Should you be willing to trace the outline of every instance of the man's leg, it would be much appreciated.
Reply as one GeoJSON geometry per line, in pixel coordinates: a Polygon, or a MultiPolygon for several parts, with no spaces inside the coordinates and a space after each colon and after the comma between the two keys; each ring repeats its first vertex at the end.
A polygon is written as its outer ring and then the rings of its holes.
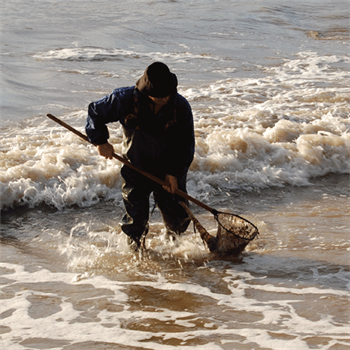
{"type": "Polygon", "coordinates": [[[149,197],[151,190],[149,183],[143,176],[130,169],[123,167],[121,173],[123,182],[122,183],[122,192],[126,213],[121,222],[122,231],[132,239],[136,244],[138,249],[141,243],[141,239],[142,235],[146,235],[148,231],[149,209],[149,197]]]}
{"type": "MultiPolygon", "coordinates": [[[[189,225],[190,219],[184,208],[178,203],[182,201],[188,204],[187,200],[177,195],[172,194],[160,187],[158,187],[154,192],[155,200],[162,214],[163,220],[166,227],[167,231],[170,235],[175,234],[179,235],[186,230],[189,225]]],[[[178,188],[184,192],[186,192],[186,175],[178,179],[178,188]]]]}

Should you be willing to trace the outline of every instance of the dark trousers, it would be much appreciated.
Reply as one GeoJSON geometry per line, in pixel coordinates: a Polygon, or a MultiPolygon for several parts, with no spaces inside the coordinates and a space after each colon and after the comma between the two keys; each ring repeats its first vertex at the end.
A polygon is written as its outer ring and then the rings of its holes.
{"type": "MultiPolygon", "coordinates": [[[[184,209],[178,202],[182,201],[186,203],[188,202],[180,196],[172,194],[165,190],[158,184],[139,173],[125,166],[121,169],[122,181],[122,192],[126,213],[122,220],[121,225],[122,231],[134,240],[140,239],[143,234],[147,234],[148,230],[149,212],[149,198],[152,191],[156,204],[161,212],[167,231],[174,233],[179,234],[185,231],[190,223],[190,219],[184,209]]],[[[186,173],[178,181],[178,188],[186,193],[186,173]]]]}

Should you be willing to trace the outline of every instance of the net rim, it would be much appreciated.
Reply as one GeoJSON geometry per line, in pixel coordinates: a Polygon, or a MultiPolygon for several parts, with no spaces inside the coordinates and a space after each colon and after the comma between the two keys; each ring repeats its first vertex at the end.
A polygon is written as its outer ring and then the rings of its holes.
{"type": "Polygon", "coordinates": [[[241,239],[248,241],[252,241],[256,237],[259,235],[259,231],[256,225],[255,225],[251,222],[248,220],[244,218],[239,215],[225,212],[222,212],[215,210],[214,209],[213,214],[216,220],[220,226],[231,234],[241,239]],[[236,217],[251,225],[255,230],[251,236],[252,237],[246,238],[248,237],[242,237],[232,232],[225,227],[219,220],[218,216],[219,214],[228,215],[235,217],[236,217]]]}

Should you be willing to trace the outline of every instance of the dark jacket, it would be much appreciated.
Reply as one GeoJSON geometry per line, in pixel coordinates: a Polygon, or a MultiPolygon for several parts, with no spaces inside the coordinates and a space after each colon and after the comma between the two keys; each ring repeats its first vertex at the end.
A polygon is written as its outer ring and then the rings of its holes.
{"type": "Polygon", "coordinates": [[[86,132],[91,143],[99,145],[107,142],[109,134],[106,124],[118,121],[122,124],[124,133],[123,150],[123,156],[129,160],[134,166],[163,178],[166,174],[172,175],[178,178],[186,173],[193,159],[195,143],[192,111],[190,105],[184,97],[177,93],[172,96],[168,104],[161,109],[159,113],[155,116],[150,104],[151,100],[135,87],[118,88],[100,100],[89,105],[86,132]]]}

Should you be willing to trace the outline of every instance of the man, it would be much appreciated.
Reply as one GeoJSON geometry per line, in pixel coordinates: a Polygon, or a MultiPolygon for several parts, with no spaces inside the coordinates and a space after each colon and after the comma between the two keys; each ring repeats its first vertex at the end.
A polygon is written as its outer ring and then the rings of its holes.
{"type": "Polygon", "coordinates": [[[149,197],[152,192],[157,205],[161,212],[167,232],[171,236],[184,232],[188,227],[190,220],[187,214],[179,202],[182,198],[174,194],[177,188],[186,192],[186,178],[189,167],[193,159],[195,142],[192,111],[188,102],[184,97],[177,93],[177,78],[166,65],[160,62],[156,62],[147,67],[143,75],[134,86],[116,89],[112,93],[89,105],[86,132],[90,141],[98,146],[99,154],[111,160],[113,152],[113,147],[108,141],[109,135],[106,123],[119,121],[122,125],[124,134],[123,141],[123,156],[139,169],[146,171],[165,181],[164,188],[130,168],[124,165],[121,170],[123,199],[126,213],[121,222],[122,231],[129,237],[128,241],[132,249],[136,251],[140,248],[142,239],[148,233],[149,209],[149,197]]]}

